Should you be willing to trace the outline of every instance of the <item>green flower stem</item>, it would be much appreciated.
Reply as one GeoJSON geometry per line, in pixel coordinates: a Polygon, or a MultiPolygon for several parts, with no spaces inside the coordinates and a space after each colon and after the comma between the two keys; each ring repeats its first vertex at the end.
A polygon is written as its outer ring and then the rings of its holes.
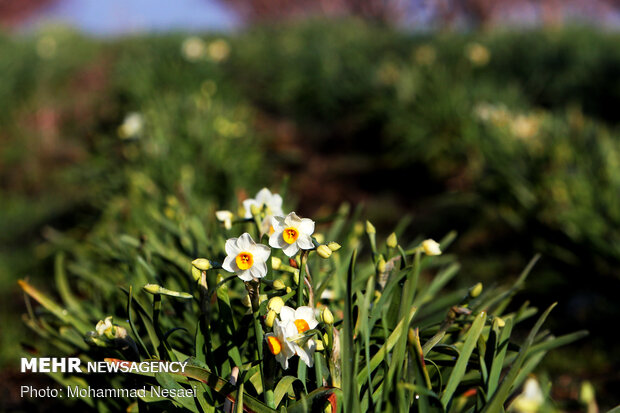
{"type": "Polygon", "coordinates": [[[260,322],[259,305],[259,294],[258,283],[255,287],[250,285],[250,283],[246,283],[246,286],[250,295],[252,305],[254,326],[257,349],[257,356],[260,361],[259,365],[264,395],[264,400],[267,405],[272,408],[275,408],[275,401],[272,387],[266,379],[264,364],[265,364],[263,348],[264,344],[264,333],[260,322]]]}
{"type": "Polygon", "coordinates": [[[297,307],[303,306],[303,298],[304,282],[305,284],[304,277],[304,273],[305,263],[308,251],[302,250],[300,257],[300,263],[299,274],[297,294],[297,307]]]}
{"type": "Polygon", "coordinates": [[[315,371],[317,389],[323,386],[323,378],[322,363],[320,353],[315,351],[314,356],[314,361],[315,371]]]}

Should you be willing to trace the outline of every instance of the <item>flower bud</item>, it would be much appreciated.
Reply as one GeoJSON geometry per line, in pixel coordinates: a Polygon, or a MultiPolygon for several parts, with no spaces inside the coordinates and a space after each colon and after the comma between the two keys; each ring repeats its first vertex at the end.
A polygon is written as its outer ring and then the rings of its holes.
{"type": "Polygon", "coordinates": [[[337,243],[332,241],[327,244],[328,248],[333,252],[334,252],[338,251],[341,247],[341,245],[337,243]]]}
{"type": "Polygon", "coordinates": [[[327,306],[322,310],[321,314],[321,318],[323,322],[327,325],[332,325],[334,322],[334,318],[332,313],[327,306]]]}
{"type": "Polygon", "coordinates": [[[211,263],[208,259],[202,258],[198,258],[194,260],[193,259],[192,264],[193,266],[202,271],[206,271],[212,268],[212,264],[211,263]]]}
{"type": "Polygon", "coordinates": [[[254,216],[258,215],[260,214],[262,209],[259,205],[253,204],[250,207],[251,214],[254,216]]]}
{"type": "Polygon", "coordinates": [[[268,298],[269,297],[265,294],[260,294],[259,297],[259,303],[261,303],[267,300],[268,298]]]}
{"type": "Polygon", "coordinates": [[[272,328],[277,315],[275,310],[270,310],[267,315],[265,321],[265,325],[270,328],[272,328]]]}
{"type": "Polygon", "coordinates": [[[380,257],[377,263],[377,269],[380,273],[384,273],[386,270],[386,262],[382,255],[380,257]]]}
{"type": "Polygon", "coordinates": [[[365,230],[366,228],[366,233],[370,235],[371,234],[376,234],[376,230],[374,226],[371,222],[367,220],[366,223],[365,230]]]}
{"type": "Polygon", "coordinates": [[[329,344],[329,337],[328,333],[324,333],[322,339],[323,342],[325,346],[328,346],[329,344]]]}
{"type": "Polygon", "coordinates": [[[279,314],[281,309],[284,305],[285,304],[282,298],[278,296],[271,298],[268,303],[267,307],[269,310],[279,314]]]}
{"type": "Polygon", "coordinates": [[[232,212],[227,210],[219,210],[221,211],[216,211],[215,213],[217,220],[224,223],[224,226],[227,230],[232,228],[232,220],[234,216],[232,212]]]}
{"type": "Polygon", "coordinates": [[[316,346],[316,351],[323,351],[325,347],[324,348],[324,344],[322,340],[318,339],[319,340],[315,340],[316,346]]]}
{"type": "Polygon", "coordinates": [[[271,262],[273,270],[279,270],[282,264],[282,260],[280,258],[276,257],[271,257],[271,262]]]}
{"type": "Polygon", "coordinates": [[[288,294],[292,292],[292,291],[291,287],[286,287],[286,293],[288,294]]]}
{"type": "Polygon", "coordinates": [[[425,253],[426,254],[430,256],[434,256],[443,254],[442,253],[439,243],[431,239],[426,240],[422,242],[422,247],[425,253]]]}
{"type": "Polygon", "coordinates": [[[162,287],[156,284],[147,284],[142,288],[147,292],[153,294],[160,294],[161,289],[162,287]]]}
{"type": "Polygon", "coordinates": [[[321,233],[315,233],[312,235],[316,241],[320,244],[322,244],[324,242],[325,238],[323,234],[321,233]]]}
{"type": "Polygon", "coordinates": [[[502,318],[498,317],[495,317],[493,323],[495,328],[496,325],[498,328],[502,328],[505,326],[505,322],[502,318]]]}
{"type": "Polygon", "coordinates": [[[331,256],[332,252],[332,251],[328,246],[324,245],[320,245],[317,249],[317,251],[318,255],[322,258],[327,259],[331,256]]]}
{"type": "Polygon", "coordinates": [[[588,381],[584,381],[581,386],[579,398],[581,402],[587,405],[591,404],[596,402],[595,397],[595,392],[594,388],[590,382],[588,381]]]}
{"type": "Polygon", "coordinates": [[[202,271],[194,266],[192,266],[191,270],[192,276],[195,281],[197,281],[201,278],[202,272],[202,271]]]}
{"type": "Polygon", "coordinates": [[[416,341],[416,337],[415,332],[413,328],[409,328],[407,337],[408,341],[408,344],[412,346],[414,345],[416,341]]]}
{"type": "Polygon", "coordinates": [[[252,306],[250,296],[246,294],[242,299],[242,304],[247,307],[251,308],[252,306]]]}
{"type": "Polygon", "coordinates": [[[386,241],[386,245],[390,248],[396,248],[398,244],[398,242],[396,234],[393,231],[388,237],[386,241]]]}
{"type": "Polygon", "coordinates": [[[273,282],[273,288],[276,290],[282,290],[286,288],[286,286],[283,282],[282,280],[278,279],[273,282]]]}
{"type": "Polygon", "coordinates": [[[483,286],[480,282],[478,283],[470,289],[469,294],[469,295],[471,298],[475,298],[479,296],[481,293],[483,289],[483,286]]]}

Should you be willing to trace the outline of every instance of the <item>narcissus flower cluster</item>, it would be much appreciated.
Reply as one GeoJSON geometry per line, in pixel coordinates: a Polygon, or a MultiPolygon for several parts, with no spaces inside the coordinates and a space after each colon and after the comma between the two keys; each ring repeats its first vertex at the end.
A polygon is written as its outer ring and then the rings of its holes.
{"type": "Polygon", "coordinates": [[[318,324],[312,308],[308,306],[301,306],[296,309],[286,306],[282,306],[279,313],[280,319],[275,319],[273,327],[273,333],[266,334],[265,338],[270,351],[281,365],[283,369],[288,369],[288,360],[295,355],[299,356],[302,361],[309,367],[313,367],[314,363],[314,353],[317,347],[317,342],[305,333],[310,331],[316,328],[318,324]]]}

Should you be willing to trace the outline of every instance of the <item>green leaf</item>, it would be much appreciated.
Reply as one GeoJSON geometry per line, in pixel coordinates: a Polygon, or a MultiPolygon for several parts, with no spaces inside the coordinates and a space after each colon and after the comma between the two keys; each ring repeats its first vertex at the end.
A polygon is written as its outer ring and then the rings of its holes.
{"type": "Polygon", "coordinates": [[[300,379],[293,376],[284,376],[278,383],[275,388],[274,392],[274,396],[276,408],[279,405],[283,398],[292,388],[295,381],[300,379]]]}
{"type": "Polygon", "coordinates": [[[447,409],[449,404],[456,389],[460,383],[462,378],[465,373],[469,359],[476,345],[485,323],[487,317],[486,312],[480,312],[477,316],[466,336],[460,355],[449,378],[441,398],[442,405],[447,409]]]}

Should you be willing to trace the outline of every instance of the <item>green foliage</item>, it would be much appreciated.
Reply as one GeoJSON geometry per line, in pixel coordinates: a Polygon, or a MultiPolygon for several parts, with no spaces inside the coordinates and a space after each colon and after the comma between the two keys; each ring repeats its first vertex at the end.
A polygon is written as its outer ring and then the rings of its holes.
{"type": "MultiPolygon", "coordinates": [[[[308,255],[301,301],[294,285],[300,271],[290,266],[279,265],[257,284],[245,283],[221,270],[225,240],[246,230],[259,240],[259,227],[251,220],[238,219],[230,231],[219,225],[213,214],[218,205],[195,194],[193,185],[179,185],[182,203],[141,176],[133,176],[124,206],[113,201],[86,242],[58,245],[66,252],[56,258],[55,275],[58,300],[28,282],[19,281],[30,302],[25,322],[40,337],[41,351],[77,356],[84,361],[113,360],[143,361],[149,359],[188,362],[190,367],[182,374],[97,375],[53,377],[62,383],[127,388],[148,384],[174,390],[196,385],[197,397],[154,398],[148,395],[137,401],[108,399],[84,400],[98,409],[141,409],[148,403],[158,410],[173,406],[191,411],[222,409],[227,400],[254,411],[321,411],[328,405],[346,411],[403,411],[415,406],[421,411],[467,411],[471,409],[494,411],[506,402],[548,350],[583,336],[583,332],[560,338],[538,330],[550,310],[544,313],[523,344],[511,337],[511,328],[538,312],[526,303],[514,311],[506,310],[514,294],[522,287],[531,265],[511,288],[497,287],[473,294],[466,289],[447,294],[441,289],[458,272],[451,256],[427,257],[419,241],[393,248],[377,245],[371,232],[369,245],[346,209],[319,226],[324,238],[344,245],[325,260],[312,251],[308,255]],[[313,369],[294,358],[288,370],[282,370],[264,344],[263,334],[271,329],[264,323],[267,299],[278,296],[293,308],[305,304],[327,307],[336,315],[335,325],[322,323],[306,335],[323,344],[324,351],[315,353],[313,369]],[[94,332],[96,322],[112,314],[114,329],[94,332]],[[191,263],[196,256],[207,257],[202,271],[194,272],[191,263]],[[291,290],[275,289],[275,280],[283,281],[291,290]],[[243,302],[250,291],[252,310],[243,302]],[[234,385],[228,382],[231,376],[237,377],[234,385]]],[[[445,250],[454,236],[449,236],[440,244],[445,250]]],[[[271,255],[285,259],[275,248],[271,255]]]]}

